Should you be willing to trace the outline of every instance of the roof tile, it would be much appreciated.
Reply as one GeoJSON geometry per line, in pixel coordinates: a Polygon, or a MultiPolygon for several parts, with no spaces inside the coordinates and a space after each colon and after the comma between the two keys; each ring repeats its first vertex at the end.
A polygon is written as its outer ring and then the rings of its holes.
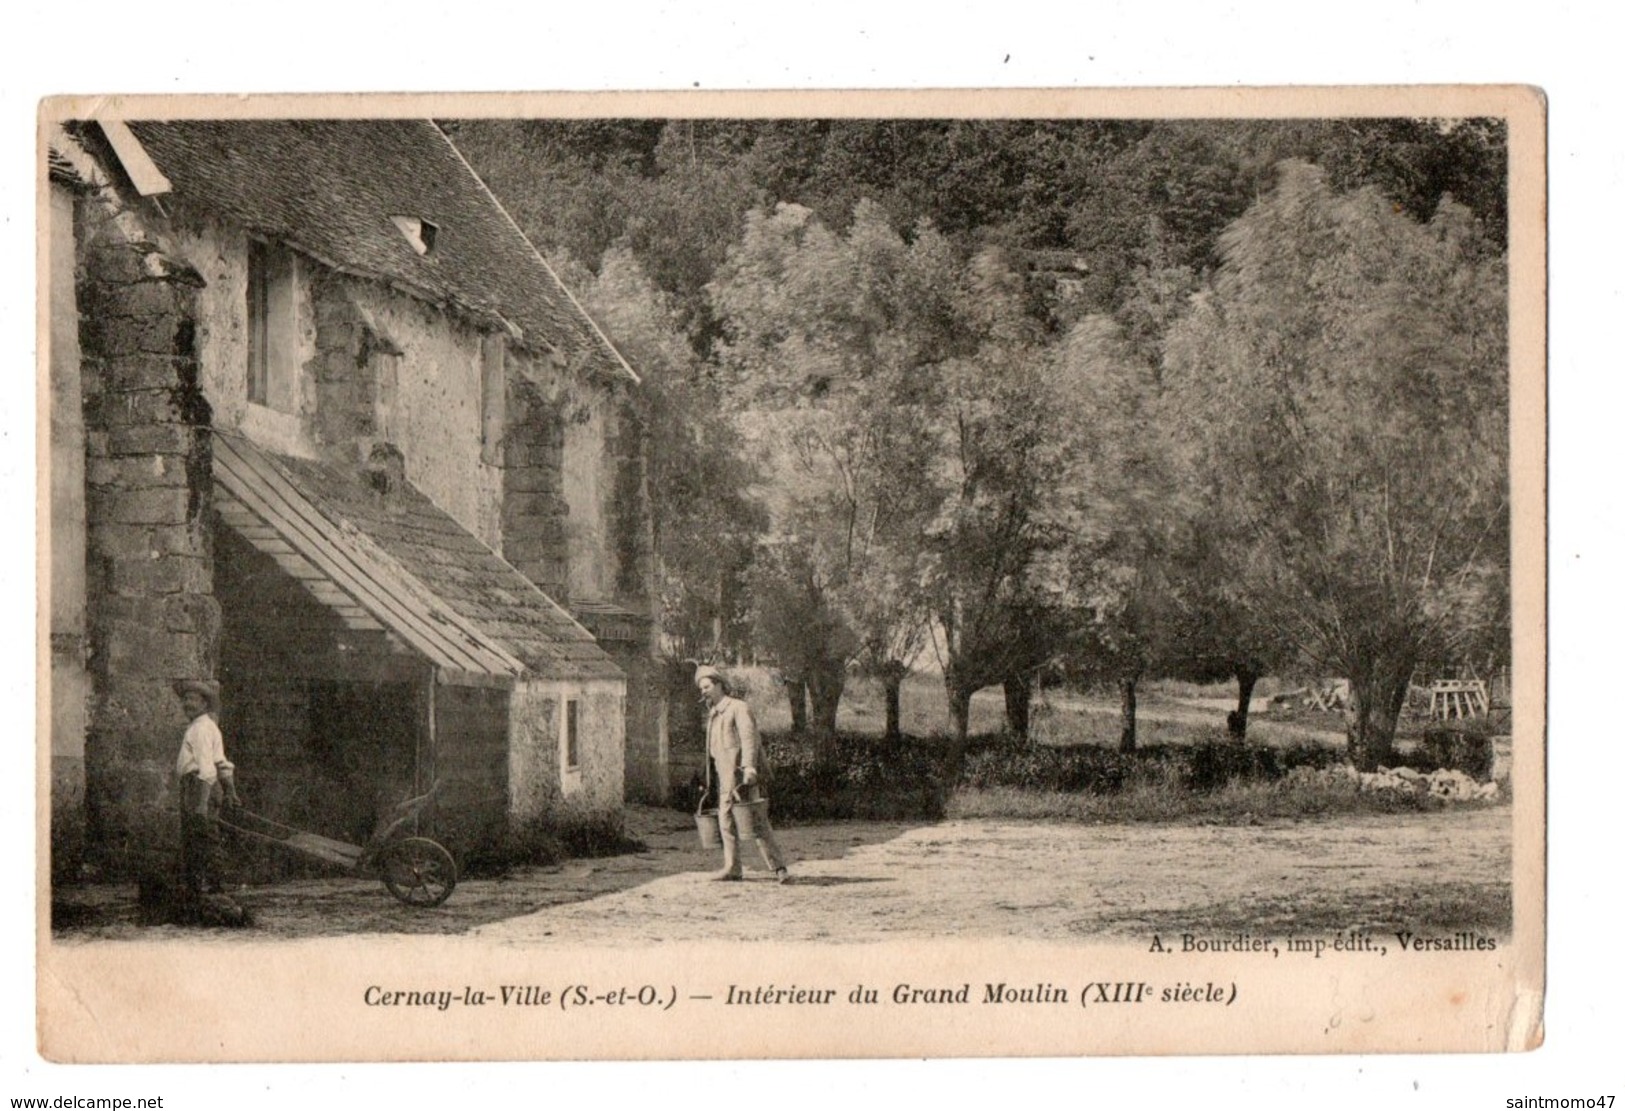
{"type": "Polygon", "coordinates": [[[522,330],[521,343],[536,350],[556,350],[581,369],[616,376],[632,372],[432,120],[308,120],[131,121],[128,126],[172,185],[178,204],[225,217],[259,235],[282,242],[353,273],[394,283],[433,303],[448,303],[509,322],[522,330]],[[393,220],[395,215],[421,218],[437,226],[433,250],[420,255],[393,220]]]}

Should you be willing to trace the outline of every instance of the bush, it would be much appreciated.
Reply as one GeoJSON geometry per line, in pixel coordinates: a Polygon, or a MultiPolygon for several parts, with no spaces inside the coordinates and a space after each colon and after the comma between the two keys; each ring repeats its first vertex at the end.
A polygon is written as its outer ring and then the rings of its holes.
{"type": "Polygon", "coordinates": [[[976,789],[995,788],[1116,795],[1135,784],[1166,780],[1166,770],[1180,760],[1180,750],[1169,746],[1147,746],[1126,754],[1111,748],[1084,745],[1059,747],[1008,741],[976,751],[968,758],[960,785],[976,789]]]}
{"type": "MultiPolygon", "coordinates": [[[[769,775],[764,785],[770,800],[770,815],[776,820],[936,820],[943,815],[947,789],[949,745],[940,738],[906,738],[894,743],[866,735],[839,734],[822,757],[812,738],[794,736],[786,732],[764,732],[769,775]]],[[[693,811],[703,791],[703,779],[697,778],[686,792],[679,792],[672,802],[675,808],[693,811]]]]}
{"type": "MultiPolygon", "coordinates": [[[[1144,745],[1130,754],[1099,744],[1051,745],[992,733],[969,738],[959,779],[949,782],[951,745],[944,737],[905,738],[893,744],[868,735],[840,734],[822,753],[812,739],[781,732],[764,733],[771,773],[766,785],[775,820],[934,820],[944,817],[1043,817],[1098,821],[1150,821],[1201,818],[1220,821],[1329,814],[1407,812],[1441,805],[1430,793],[1370,791],[1350,776],[1342,751],[1313,742],[1278,746],[1237,744],[1215,728],[1195,737],[1196,743],[1144,745]]],[[[698,779],[673,805],[692,812],[704,787],[698,779]]]]}
{"type": "Polygon", "coordinates": [[[1320,745],[1308,744],[1275,747],[1237,744],[1221,732],[1215,732],[1189,750],[1184,782],[1191,791],[1212,792],[1232,783],[1274,783],[1298,768],[1325,769],[1342,762],[1342,754],[1320,745]]]}
{"type": "Polygon", "coordinates": [[[507,828],[484,844],[467,852],[460,866],[461,872],[473,876],[497,876],[519,866],[542,866],[559,863],[567,859],[603,857],[646,850],[647,845],[626,833],[623,818],[620,814],[585,810],[566,804],[514,827],[507,828]]]}
{"type": "Polygon", "coordinates": [[[906,738],[896,742],[844,733],[836,737],[828,756],[822,759],[812,741],[787,737],[774,739],[772,792],[774,798],[773,813],[792,819],[936,820],[942,816],[949,783],[949,747],[943,740],[906,738]]]}
{"type": "Polygon", "coordinates": [[[1420,746],[1407,762],[1424,773],[1446,768],[1458,770],[1481,782],[1489,782],[1494,776],[1494,743],[1491,726],[1487,718],[1471,718],[1460,721],[1430,726],[1424,730],[1420,746]]]}

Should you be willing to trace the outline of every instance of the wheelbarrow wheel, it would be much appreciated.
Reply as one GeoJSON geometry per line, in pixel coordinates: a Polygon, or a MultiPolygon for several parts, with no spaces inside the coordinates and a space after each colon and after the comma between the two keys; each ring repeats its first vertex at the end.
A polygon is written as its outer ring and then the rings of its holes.
{"type": "Polygon", "coordinates": [[[393,843],[385,850],[381,862],[381,878],[386,887],[395,898],[408,905],[421,908],[437,907],[449,897],[457,883],[457,869],[451,854],[438,843],[428,838],[412,837],[393,843]]]}

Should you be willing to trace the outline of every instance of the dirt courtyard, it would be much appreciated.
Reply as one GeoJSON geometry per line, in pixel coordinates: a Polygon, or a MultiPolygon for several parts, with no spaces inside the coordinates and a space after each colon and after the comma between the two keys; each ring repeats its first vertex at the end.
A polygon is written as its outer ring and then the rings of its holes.
{"type": "MultiPolygon", "coordinates": [[[[1289,931],[1511,929],[1511,806],[1501,805],[1416,814],[1220,825],[953,820],[936,823],[829,822],[781,828],[779,838],[791,861],[793,883],[779,887],[762,869],[752,846],[746,845],[746,883],[715,883],[705,877],[720,855],[700,850],[691,819],[674,811],[629,807],[628,830],[648,845],[645,852],[518,871],[502,879],[466,879],[439,909],[415,910],[394,902],[379,883],[348,878],[304,880],[242,890],[238,898],[255,916],[257,937],[295,938],[365,934],[467,934],[498,945],[566,944],[637,945],[722,938],[856,943],[926,937],[1063,940],[1146,937],[1152,932],[1255,930],[1289,931]]],[[[242,933],[140,923],[133,887],[99,886],[60,890],[53,907],[54,935],[63,944],[95,939],[240,939],[242,933]]]]}

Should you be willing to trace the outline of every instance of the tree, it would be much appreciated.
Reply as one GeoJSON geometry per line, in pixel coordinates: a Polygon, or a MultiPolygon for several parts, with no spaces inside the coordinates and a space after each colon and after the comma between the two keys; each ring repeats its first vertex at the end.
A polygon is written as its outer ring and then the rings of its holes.
{"type": "Polygon", "coordinates": [[[642,415],[661,626],[667,654],[676,659],[719,659],[736,649],[748,606],[744,586],[756,540],[766,526],[764,510],[748,494],[756,479],[746,460],[735,414],[727,409],[722,394],[686,341],[670,299],[653,284],[629,249],[609,250],[596,277],[564,264],[568,276],[581,291],[584,303],[641,373],[643,384],[633,396],[642,415]]]}
{"type": "MultiPolygon", "coordinates": [[[[860,202],[844,235],[830,231],[805,208],[784,205],[747,216],[745,236],[711,286],[712,303],[725,337],[717,349],[732,395],[749,414],[747,431],[764,472],[772,524],[756,584],[759,635],[792,684],[807,684],[815,731],[832,735],[847,667],[859,663],[886,683],[888,708],[896,710],[899,686],[919,646],[924,620],[911,573],[928,504],[908,477],[927,464],[930,443],[913,416],[919,377],[942,350],[953,321],[941,291],[951,273],[951,251],[927,225],[907,241],[891,228],[879,206],[860,202]]],[[[897,714],[889,713],[889,733],[898,732],[897,714]]]]}
{"type": "Polygon", "coordinates": [[[1199,455],[1237,540],[1226,556],[1245,604],[1272,632],[1351,684],[1347,718],[1350,754],[1361,767],[1390,759],[1395,726],[1414,669],[1426,660],[1451,657],[1495,622],[1509,567],[1507,356],[1504,258],[1463,208],[1445,201],[1425,226],[1407,217],[1372,188],[1339,195],[1314,166],[1287,162],[1275,187],[1221,236],[1222,264],[1212,285],[1169,336],[1166,375],[1188,413],[1182,427],[1206,429],[1199,455]]]}
{"type": "Polygon", "coordinates": [[[1127,752],[1136,746],[1136,690],[1143,675],[1163,668],[1176,652],[1179,609],[1173,562],[1182,525],[1194,508],[1178,481],[1155,368],[1113,319],[1092,315],[1073,327],[1050,355],[1052,387],[1070,400],[1079,434],[1071,448],[1071,471],[1062,492],[1071,509],[1064,552],[1066,601],[1058,608],[1073,615],[1064,634],[1062,660],[1072,673],[1112,681],[1119,691],[1122,713],[1120,747],[1127,752]]]}
{"type": "Polygon", "coordinates": [[[1014,731],[1024,731],[1032,676],[1052,658],[1056,636],[1055,586],[1044,573],[1075,530],[1074,450],[1084,430],[1078,408],[1049,372],[1036,322],[1027,314],[1021,280],[997,249],[974,256],[957,281],[957,317],[965,331],[962,354],[943,361],[920,396],[918,423],[933,435],[932,465],[924,474],[933,487],[934,516],[926,532],[922,580],[934,619],[933,642],[943,671],[957,760],[964,753],[971,695],[989,685],[1005,685],[1008,719],[1014,731]]]}

